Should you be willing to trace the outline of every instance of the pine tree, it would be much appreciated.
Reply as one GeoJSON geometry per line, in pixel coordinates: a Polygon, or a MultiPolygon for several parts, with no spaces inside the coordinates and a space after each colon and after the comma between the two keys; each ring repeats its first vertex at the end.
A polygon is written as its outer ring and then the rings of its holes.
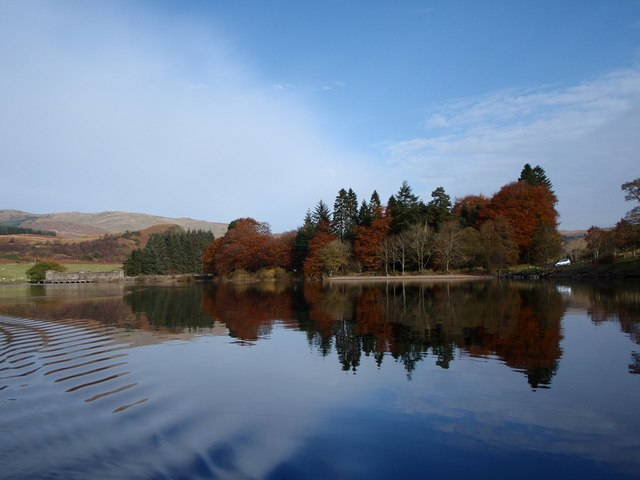
{"type": "Polygon", "coordinates": [[[437,187],[431,194],[432,200],[428,203],[426,207],[428,223],[437,231],[443,223],[451,218],[451,214],[452,204],[449,195],[445,193],[444,187],[437,187]]]}
{"type": "Polygon", "coordinates": [[[537,165],[533,169],[530,164],[526,163],[524,166],[519,177],[518,181],[523,181],[528,184],[534,186],[544,186],[553,194],[552,184],[545,172],[543,168],[537,165]]]}
{"type": "Polygon", "coordinates": [[[417,222],[420,216],[420,206],[417,196],[413,194],[412,190],[407,181],[403,181],[398,193],[389,200],[388,208],[391,216],[391,233],[397,234],[409,228],[410,225],[417,222]]]}

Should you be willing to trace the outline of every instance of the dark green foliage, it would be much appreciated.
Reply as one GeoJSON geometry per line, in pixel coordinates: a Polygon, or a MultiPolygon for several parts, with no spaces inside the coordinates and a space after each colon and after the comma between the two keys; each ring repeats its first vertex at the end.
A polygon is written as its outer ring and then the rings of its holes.
{"type": "Polygon", "coordinates": [[[331,222],[331,213],[328,206],[324,202],[323,200],[320,200],[316,206],[311,216],[313,224],[316,229],[322,225],[324,229],[329,226],[331,222]]]}
{"type": "Polygon", "coordinates": [[[339,192],[334,203],[331,226],[332,232],[342,240],[353,239],[353,232],[358,223],[358,207],[357,196],[350,187],[348,191],[343,188],[339,192]]]}
{"type": "Polygon", "coordinates": [[[308,247],[309,241],[313,238],[315,231],[315,227],[312,215],[310,211],[307,211],[304,221],[303,226],[298,228],[296,232],[296,237],[294,242],[293,255],[293,266],[295,271],[302,272],[304,261],[308,254],[308,247]]]}
{"type": "Polygon", "coordinates": [[[173,229],[166,232],[152,234],[146,246],[142,249],[135,249],[124,262],[124,268],[125,274],[130,276],[143,275],[158,275],[203,273],[202,254],[205,248],[213,242],[214,236],[210,231],[200,230],[189,230],[185,232],[181,229],[173,229]]]}
{"type": "Polygon", "coordinates": [[[0,235],[11,235],[28,234],[35,235],[52,236],[56,236],[56,233],[52,231],[41,230],[37,230],[29,228],[25,228],[6,224],[0,224],[0,235]]]}
{"type": "Polygon", "coordinates": [[[421,212],[421,206],[417,196],[413,194],[412,190],[407,181],[404,180],[397,194],[390,198],[387,208],[391,217],[391,233],[397,234],[408,229],[413,224],[419,221],[421,212]]]}
{"type": "Polygon", "coordinates": [[[56,262],[49,262],[37,261],[33,266],[26,270],[26,275],[31,283],[36,283],[41,282],[45,280],[46,272],[50,270],[61,272],[66,270],[66,267],[56,262]]]}
{"type": "Polygon", "coordinates": [[[536,186],[543,186],[547,188],[551,193],[555,193],[553,191],[551,182],[548,178],[543,168],[538,165],[532,168],[530,164],[526,163],[521,172],[520,176],[518,180],[523,181],[531,185],[536,186]]]}
{"type": "Polygon", "coordinates": [[[432,199],[426,206],[427,220],[430,226],[434,228],[437,231],[443,223],[451,218],[452,203],[449,195],[445,191],[443,187],[437,187],[431,194],[432,199]]]}

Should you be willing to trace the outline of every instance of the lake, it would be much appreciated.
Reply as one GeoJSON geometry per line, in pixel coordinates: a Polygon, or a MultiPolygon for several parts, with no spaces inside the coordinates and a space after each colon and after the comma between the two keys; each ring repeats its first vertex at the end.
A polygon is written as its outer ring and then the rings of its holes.
{"type": "Polygon", "coordinates": [[[640,285],[632,282],[576,283],[473,281],[469,282],[243,286],[195,284],[181,286],[91,285],[0,286],[0,478],[129,478],[336,479],[445,478],[540,479],[640,479],[640,285]]]}

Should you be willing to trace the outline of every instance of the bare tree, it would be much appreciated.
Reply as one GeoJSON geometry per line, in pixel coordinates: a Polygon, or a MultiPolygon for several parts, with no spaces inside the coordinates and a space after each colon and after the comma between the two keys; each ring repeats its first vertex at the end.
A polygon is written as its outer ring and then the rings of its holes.
{"type": "Polygon", "coordinates": [[[440,263],[445,267],[445,271],[449,271],[450,267],[458,260],[462,253],[461,244],[461,226],[457,220],[449,220],[442,224],[435,238],[435,251],[440,263]]]}
{"type": "Polygon", "coordinates": [[[428,224],[417,223],[412,225],[407,232],[409,252],[419,270],[424,271],[434,251],[435,243],[435,234],[433,230],[428,224]]]}

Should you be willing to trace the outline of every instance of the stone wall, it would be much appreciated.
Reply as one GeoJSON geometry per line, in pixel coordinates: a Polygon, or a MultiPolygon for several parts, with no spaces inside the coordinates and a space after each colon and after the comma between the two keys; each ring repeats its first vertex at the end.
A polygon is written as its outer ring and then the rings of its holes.
{"type": "Polygon", "coordinates": [[[118,269],[110,272],[92,272],[88,271],[72,272],[58,272],[50,270],[45,273],[45,283],[94,283],[115,282],[124,281],[124,270],[118,269]]]}

